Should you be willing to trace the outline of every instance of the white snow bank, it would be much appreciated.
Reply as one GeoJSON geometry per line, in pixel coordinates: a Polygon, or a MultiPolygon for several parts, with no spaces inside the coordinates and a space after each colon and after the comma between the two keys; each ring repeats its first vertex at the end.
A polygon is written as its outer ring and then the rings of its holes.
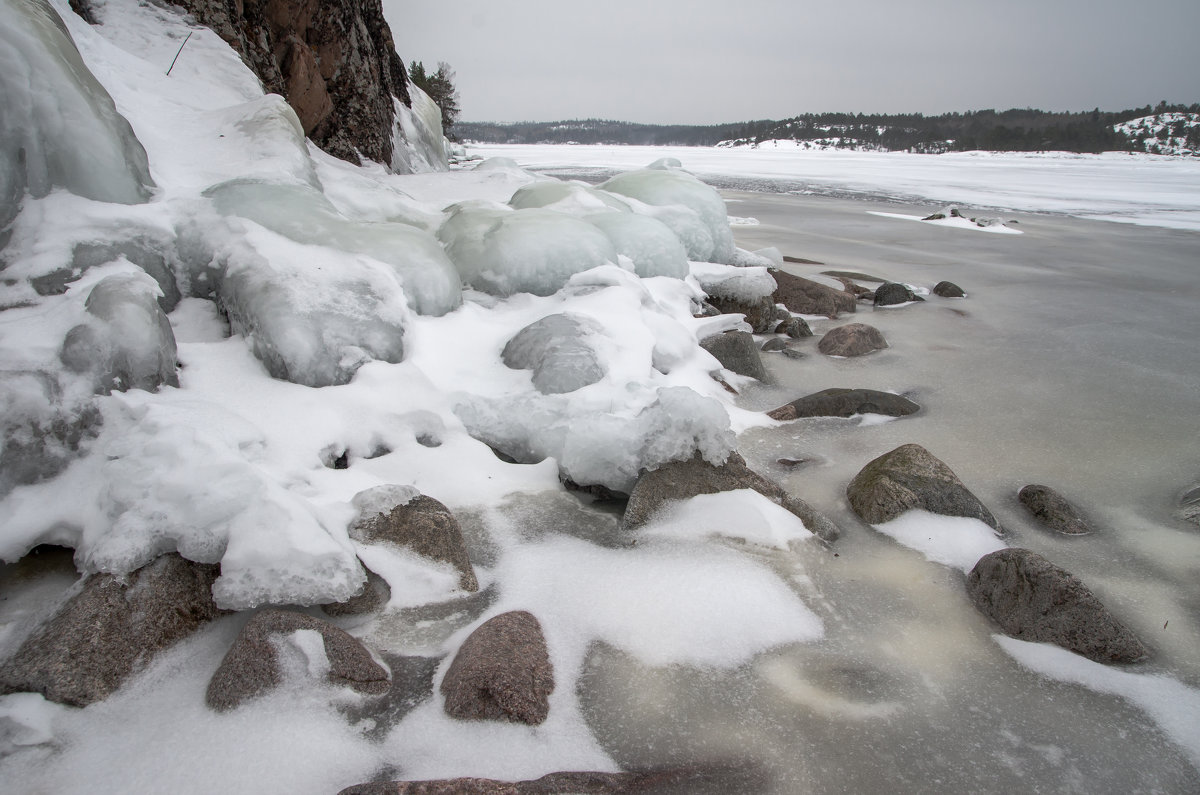
{"type": "Polygon", "coordinates": [[[982,521],[970,518],[945,516],[917,509],[907,511],[890,522],[872,525],[878,531],[892,538],[901,544],[920,553],[928,560],[969,573],[982,556],[1004,548],[1008,546],[997,537],[994,530],[982,521]]]}
{"type": "Polygon", "coordinates": [[[686,500],[674,502],[655,515],[653,523],[639,531],[639,535],[687,540],[715,536],[739,539],[748,543],[785,550],[793,544],[810,539],[813,535],[798,517],[759,493],[748,488],[720,493],[699,495],[686,500]]]}

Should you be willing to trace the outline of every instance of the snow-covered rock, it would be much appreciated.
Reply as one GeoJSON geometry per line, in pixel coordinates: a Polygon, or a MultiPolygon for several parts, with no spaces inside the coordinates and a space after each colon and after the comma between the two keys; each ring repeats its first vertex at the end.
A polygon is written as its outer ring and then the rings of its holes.
{"type": "Polygon", "coordinates": [[[675,168],[648,168],[620,174],[601,184],[602,189],[638,200],[643,203],[664,210],[654,214],[658,219],[674,230],[686,247],[689,259],[709,262],[728,263],[733,256],[735,248],[724,202],[716,191],[685,171],[675,168]]]}

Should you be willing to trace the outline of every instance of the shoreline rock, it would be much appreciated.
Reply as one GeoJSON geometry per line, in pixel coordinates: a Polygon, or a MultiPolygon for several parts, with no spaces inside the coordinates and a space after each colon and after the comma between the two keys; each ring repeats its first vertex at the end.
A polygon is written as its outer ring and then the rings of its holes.
{"type": "Polygon", "coordinates": [[[850,417],[854,415],[871,413],[895,417],[908,416],[920,410],[920,406],[901,395],[869,389],[831,388],[802,397],[768,412],[770,418],[782,421],[808,417],[850,417]]]}
{"type": "Polygon", "coordinates": [[[1057,492],[1046,485],[1030,484],[1023,487],[1018,494],[1018,499],[1040,524],[1058,533],[1069,535],[1080,535],[1092,533],[1091,529],[1074,506],[1057,492]]]}

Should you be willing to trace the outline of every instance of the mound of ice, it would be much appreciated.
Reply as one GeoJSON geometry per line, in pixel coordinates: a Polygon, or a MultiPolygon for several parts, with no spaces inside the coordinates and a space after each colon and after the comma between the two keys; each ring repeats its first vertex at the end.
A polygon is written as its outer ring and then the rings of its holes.
{"type": "Polygon", "coordinates": [[[170,323],[157,302],[161,292],[158,284],[149,274],[139,273],[109,275],[96,284],[89,293],[85,306],[90,318],[67,333],[60,355],[63,364],[73,372],[90,374],[97,391],[103,393],[133,389],[155,390],[162,384],[178,386],[176,371],[176,343],[170,323]]]}
{"type": "MultiPolygon", "coordinates": [[[[388,266],[402,286],[410,307],[420,314],[441,315],[458,307],[462,299],[458,273],[438,242],[428,233],[403,223],[358,223],[345,219],[319,191],[308,186],[233,179],[204,191],[221,213],[243,217],[297,242],[315,246],[331,247],[368,256],[388,266]]],[[[312,251],[311,256],[320,257],[320,251],[312,251]]]]}
{"type": "Polygon", "coordinates": [[[733,256],[735,248],[724,202],[716,191],[687,172],[676,169],[655,168],[628,172],[612,178],[599,186],[604,190],[633,198],[645,204],[663,208],[673,208],[676,212],[657,216],[660,220],[675,231],[688,250],[689,259],[701,261],[728,263],[733,256]],[[690,212],[708,234],[708,241],[679,213],[680,209],[690,212]]]}
{"type": "Polygon", "coordinates": [[[566,214],[540,209],[506,211],[477,202],[455,208],[438,234],[465,284],[490,294],[505,297],[522,291],[538,295],[551,295],[563,287],[572,275],[617,260],[617,254],[607,237],[593,225],[566,214]]]}
{"type": "Polygon", "coordinates": [[[690,268],[692,274],[706,293],[717,298],[746,303],[752,303],[772,295],[778,287],[775,280],[764,267],[745,267],[693,262],[690,268]]]}
{"type": "Polygon", "coordinates": [[[23,193],[27,190],[35,197],[45,196],[56,186],[82,196],[100,201],[130,204],[145,202],[154,183],[150,177],[146,154],[125,118],[118,113],[111,97],[87,67],[61,18],[46,0],[0,0],[0,95],[3,99],[3,111],[0,115],[0,227],[16,216],[23,193]]]}
{"type": "Polygon", "coordinates": [[[538,208],[551,209],[575,215],[581,215],[607,210],[623,212],[629,212],[629,205],[614,195],[580,183],[555,180],[545,180],[521,187],[515,192],[508,204],[515,209],[533,209],[538,208]]]}
{"type": "Polygon", "coordinates": [[[558,394],[571,392],[598,381],[604,376],[604,371],[597,359],[596,351],[587,339],[591,336],[603,334],[603,329],[589,318],[564,314],[553,314],[545,317],[525,327],[506,344],[502,352],[502,360],[509,368],[533,370],[533,385],[544,394],[558,394]]]}
{"type": "Polygon", "coordinates": [[[521,171],[523,170],[517,162],[511,158],[505,157],[492,157],[484,160],[476,165],[472,170],[477,171],[506,170],[512,170],[521,171]]]}
{"type": "Polygon", "coordinates": [[[58,474],[78,455],[82,446],[97,433],[102,419],[92,400],[92,383],[85,379],[66,379],[62,381],[49,371],[0,371],[0,497],[16,486],[34,483],[58,474]]]}
{"type": "Polygon", "coordinates": [[[615,491],[629,493],[642,469],[652,469],[671,461],[689,459],[697,452],[715,466],[725,462],[736,441],[724,406],[713,398],[707,398],[684,386],[658,389],[656,401],[631,417],[595,411],[590,408],[574,410],[565,396],[520,396],[502,400],[468,397],[454,409],[472,435],[522,463],[534,463],[550,457],[558,460],[561,475],[581,485],[599,485],[615,491]]]}
{"type": "Polygon", "coordinates": [[[362,364],[372,360],[400,362],[404,354],[403,337],[408,315],[405,297],[393,273],[380,263],[333,249],[304,246],[249,222],[214,224],[205,237],[215,243],[213,258],[221,270],[216,291],[217,302],[228,316],[232,330],[248,338],[252,349],[273,377],[315,387],[347,383],[362,364]]]}
{"type": "Polygon", "coordinates": [[[586,220],[598,228],[608,237],[617,253],[630,259],[638,276],[645,277],[664,276],[681,279],[689,275],[687,253],[677,235],[666,225],[652,217],[630,213],[605,212],[586,215],[586,220]]]}
{"type": "Polygon", "coordinates": [[[410,82],[408,88],[412,104],[411,109],[394,99],[395,118],[393,133],[393,153],[391,167],[395,173],[404,174],[438,171],[447,171],[449,167],[441,122],[441,111],[434,101],[416,85],[410,82]]]}

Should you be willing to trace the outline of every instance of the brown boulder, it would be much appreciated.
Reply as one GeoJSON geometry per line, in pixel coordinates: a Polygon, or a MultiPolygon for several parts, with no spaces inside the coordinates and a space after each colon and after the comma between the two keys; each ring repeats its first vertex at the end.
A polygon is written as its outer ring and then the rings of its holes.
{"type": "Polygon", "coordinates": [[[731,331],[707,337],[700,341],[700,346],[713,355],[723,367],[735,373],[762,381],[769,381],[769,376],[763,364],[756,344],[751,334],[743,331],[731,331]]]}
{"type": "Polygon", "coordinates": [[[329,683],[347,686],[363,694],[379,695],[387,692],[390,686],[388,672],[375,662],[368,650],[356,639],[337,627],[306,614],[270,608],[257,614],[248,622],[225,656],[209,683],[206,695],[207,705],[218,711],[229,710],[278,686],[284,677],[275,639],[303,630],[315,631],[320,634],[330,667],[327,676],[329,683]]]}
{"type": "Polygon", "coordinates": [[[1027,549],[1010,548],[990,553],[979,560],[966,579],[968,592],[976,608],[997,623],[1005,634],[1025,641],[1053,643],[1100,663],[1132,663],[1149,657],[1149,652],[1139,639],[1115,618],[1078,578],[1027,549]]]}
{"type": "Polygon", "coordinates": [[[859,322],[836,327],[825,334],[818,343],[818,348],[822,353],[832,356],[853,357],[867,354],[889,347],[881,332],[871,326],[859,322]]]}
{"type": "Polygon", "coordinates": [[[193,563],[174,553],[161,557],[124,578],[104,574],[92,575],[83,581],[82,588],[65,603],[48,622],[35,631],[0,668],[0,693],[36,691],[52,701],[81,707],[105,699],[128,678],[164,650],[220,614],[212,599],[211,587],[218,574],[218,566],[193,563]]]}
{"type": "Polygon", "coordinates": [[[776,279],[777,288],[772,298],[773,303],[782,303],[789,311],[800,314],[821,315],[831,318],[837,318],[841,312],[856,312],[856,299],[853,293],[838,290],[808,279],[794,275],[780,269],[769,269],[770,274],[776,279]]]}
{"type": "Polygon", "coordinates": [[[1072,504],[1054,490],[1044,485],[1030,484],[1022,488],[1018,494],[1018,499],[1033,515],[1040,523],[1057,532],[1072,535],[1086,534],[1092,532],[1087,524],[1072,504]]]}
{"type": "Polygon", "coordinates": [[[527,611],[512,611],[495,616],[476,628],[463,643],[448,669],[440,687],[445,700],[444,710],[453,718],[503,720],[538,725],[546,719],[549,709],[548,697],[554,688],[553,669],[539,621],[527,611]]]}
{"type": "Polygon", "coordinates": [[[870,413],[896,417],[913,414],[920,409],[919,405],[900,395],[868,389],[831,388],[798,399],[769,412],[768,416],[777,420],[786,421],[804,417],[848,417],[858,414],[870,413]]]}

